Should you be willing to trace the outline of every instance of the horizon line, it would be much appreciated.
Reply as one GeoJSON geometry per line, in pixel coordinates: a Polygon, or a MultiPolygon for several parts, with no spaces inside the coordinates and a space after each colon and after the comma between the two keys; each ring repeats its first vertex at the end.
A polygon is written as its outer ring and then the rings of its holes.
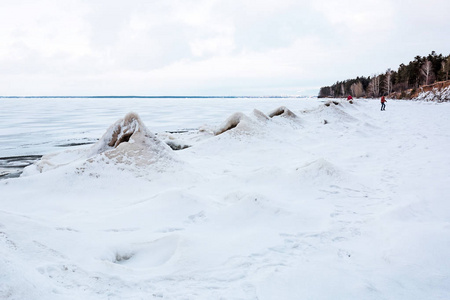
{"type": "Polygon", "coordinates": [[[0,96],[0,98],[7,98],[11,99],[24,98],[29,98],[27,99],[34,98],[80,98],[78,99],[87,98],[147,98],[151,99],[162,98],[167,98],[167,99],[171,98],[175,99],[180,98],[302,98],[317,97],[315,96],[311,96],[289,95],[285,95],[253,96],[198,96],[200,95],[194,96],[138,96],[134,95],[122,96],[110,96],[103,95],[99,96],[0,96]]]}

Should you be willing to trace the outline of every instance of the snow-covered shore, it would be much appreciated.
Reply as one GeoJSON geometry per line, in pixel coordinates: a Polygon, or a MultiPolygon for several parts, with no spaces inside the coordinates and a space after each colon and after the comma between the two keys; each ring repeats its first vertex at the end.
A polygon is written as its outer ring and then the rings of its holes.
{"type": "Polygon", "coordinates": [[[448,299],[450,295],[450,147],[450,105],[407,101],[388,101],[386,111],[381,112],[376,100],[356,100],[354,104],[336,100],[339,105],[305,102],[304,108],[275,103],[270,111],[250,110],[224,115],[218,124],[199,124],[201,130],[153,135],[151,126],[136,117],[109,128],[97,144],[45,156],[38,164],[28,167],[21,177],[0,181],[0,298],[11,299],[378,299],[448,299]],[[157,142],[150,155],[139,146],[153,141],[168,141],[190,146],[176,152],[157,142]],[[120,131],[127,133],[122,146],[117,150],[109,137],[120,131]]]}

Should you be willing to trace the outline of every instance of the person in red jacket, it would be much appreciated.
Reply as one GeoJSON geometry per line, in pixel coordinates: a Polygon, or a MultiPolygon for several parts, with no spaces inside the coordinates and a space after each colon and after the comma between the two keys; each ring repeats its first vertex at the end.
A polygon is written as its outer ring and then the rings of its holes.
{"type": "Polygon", "coordinates": [[[352,96],[350,94],[347,98],[348,101],[353,100],[352,96]]]}
{"type": "Polygon", "coordinates": [[[381,99],[381,111],[384,111],[385,109],[385,103],[387,102],[384,96],[382,96],[381,99]]]}

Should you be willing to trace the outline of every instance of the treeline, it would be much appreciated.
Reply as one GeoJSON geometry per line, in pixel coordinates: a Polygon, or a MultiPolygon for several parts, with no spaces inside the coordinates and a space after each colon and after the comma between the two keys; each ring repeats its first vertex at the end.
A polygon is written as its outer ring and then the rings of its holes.
{"type": "Polygon", "coordinates": [[[441,54],[437,55],[434,50],[427,56],[416,56],[413,61],[410,61],[408,65],[401,64],[396,71],[389,69],[383,74],[377,74],[367,77],[359,77],[337,82],[331,86],[321,87],[319,93],[318,97],[344,97],[351,95],[354,97],[379,97],[394,94],[396,98],[407,98],[407,95],[412,95],[419,86],[432,84],[438,81],[446,81],[450,79],[450,55],[444,56],[441,54]]]}

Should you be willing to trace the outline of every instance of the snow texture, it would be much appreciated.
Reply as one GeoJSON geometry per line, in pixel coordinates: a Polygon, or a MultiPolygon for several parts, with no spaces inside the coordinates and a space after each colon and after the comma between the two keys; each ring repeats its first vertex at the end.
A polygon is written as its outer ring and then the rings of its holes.
{"type": "Polygon", "coordinates": [[[168,151],[168,147],[163,144],[157,137],[146,128],[139,117],[136,113],[128,113],[124,118],[119,120],[109,128],[100,140],[93,146],[89,155],[90,157],[97,154],[106,153],[108,157],[116,157],[126,155],[143,155],[143,152],[152,152],[155,156],[168,151]]]}
{"type": "Polygon", "coordinates": [[[234,132],[250,134],[254,133],[264,125],[270,118],[262,112],[256,109],[254,109],[250,117],[241,112],[237,112],[233,114],[229,117],[214,131],[214,135],[219,135],[225,132],[235,129],[234,132]]]}
{"type": "MultiPolygon", "coordinates": [[[[389,300],[450,299],[450,184],[450,138],[450,103],[390,100],[385,112],[379,110],[379,100],[356,100],[351,104],[344,100],[333,100],[328,106],[316,99],[295,100],[273,99],[268,102],[241,99],[235,102],[205,101],[191,108],[203,117],[197,129],[151,132],[136,114],[131,113],[111,126],[96,144],[79,147],[45,156],[20,177],[0,180],[0,299],[301,299],[385,299],[389,300]],[[175,152],[163,142],[168,140],[191,146],[175,152]],[[261,111],[279,112],[270,117],[261,111]],[[288,106],[297,119],[289,117],[288,106]],[[213,104],[207,111],[201,109],[213,104]]],[[[167,109],[167,118],[179,121],[184,110],[167,109]]],[[[39,108],[39,102],[26,101],[20,109],[39,108]]],[[[99,134],[118,117],[112,108],[113,119],[95,132],[99,134]]],[[[85,123],[93,118],[82,113],[71,118],[84,118],[85,123]]],[[[179,100],[174,107],[188,104],[179,100]]]]}
{"type": "Polygon", "coordinates": [[[119,166],[123,169],[134,170],[148,167],[158,162],[174,160],[172,153],[172,149],[153,134],[147,128],[136,113],[130,112],[124,118],[119,120],[109,127],[102,137],[89,149],[68,150],[63,152],[46,155],[42,157],[40,161],[25,169],[24,175],[29,175],[38,172],[42,172],[65,166],[72,164],[77,166],[77,172],[83,172],[88,168],[92,168],[91,164],[99,164],[103,165],[108,164],[119,166]]]}
{"type": "Polygon", "coordinates": [[[448,86],[442,89],[434,88],[430,91],[420,92],[416,99],[416,100],[423,101],[432,101],[441,102],[450,101],[450,86],[448,86]]]}
{"type": "Polygon", "coordinates": [[[283,106],[280,107],[274,110],[270,113],[269,112],[269,117],[272,118],[276,116],[279,116],[291,118],[295,118],[297,117],[296,114],[291,111],[287,108],[283,106]]]}

